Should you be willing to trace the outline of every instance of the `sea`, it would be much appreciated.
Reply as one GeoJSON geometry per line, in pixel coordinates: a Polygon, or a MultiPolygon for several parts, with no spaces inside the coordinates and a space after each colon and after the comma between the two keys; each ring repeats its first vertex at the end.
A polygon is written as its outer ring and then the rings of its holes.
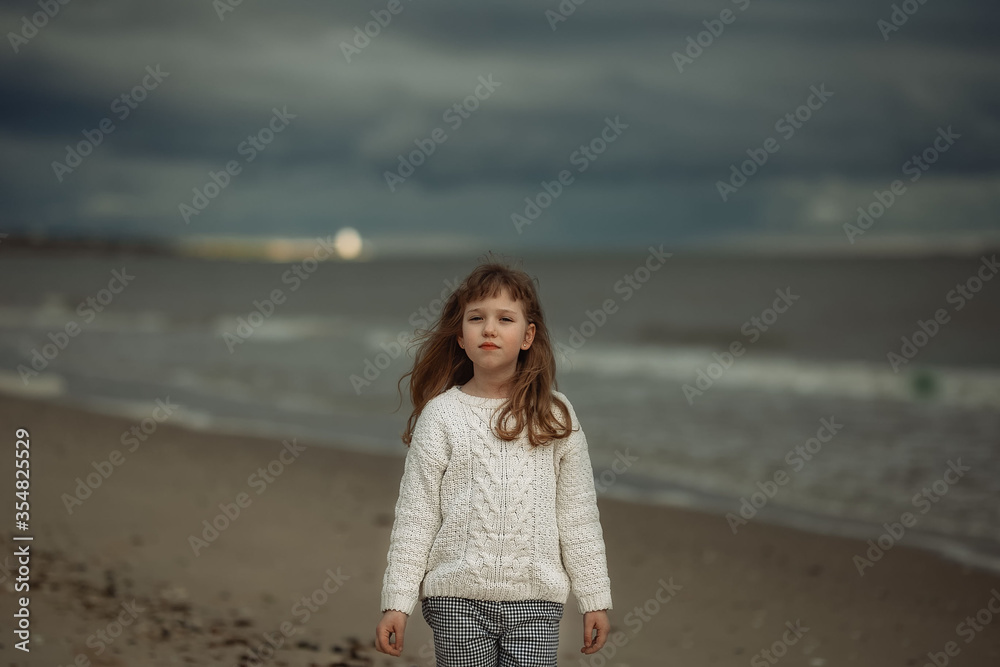
{"type": "MultiPolygon", "coordinates": [[[[976,568],[1000,572],[1000,292],[995,256],[770,256],[674,252],[653,246],[597,254],[522,255],[518,265],[535,278],[556,356],[558,388],[571,400],[586,435],[599,496],[707,511],[735,541],[751,521],[927,549],[976,568]],[[902,537],[885,536],[908,512],[910,520],[902,537]]],[[[3,251],[0,258],[0,398],[6,395],[30,397],[142,421],[164,400],[179,406],[169,420],[199,430],[282,439],[297,437],[337,448],[405,456],[401,435],[411,408],[405,386],[396,385],[412,363],[414,329],[430,326],[447,296],[476,263],[472,257],[385,257],[359,261],[238,261],[140,253],[3,251]]]]}

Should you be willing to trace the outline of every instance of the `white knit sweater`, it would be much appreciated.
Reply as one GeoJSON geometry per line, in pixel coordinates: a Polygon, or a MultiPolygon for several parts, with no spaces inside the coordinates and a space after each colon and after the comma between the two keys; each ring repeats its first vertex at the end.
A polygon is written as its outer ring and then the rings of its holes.
{"type": "Polygon", "coordinates": [[[489,424],[497,424],[493,413],[507,399],[474,397],[455,386],[430,400],[418,418],[406,458],[391,536],[381,599],[381,612],[392,608],[410,615],[417,601],[429,596],[450,596],[493,601],[539,599],[565,603],[572,589],[580,612],[613,608],[592,468],[586,440],[570,401],[561,392],[553,391],[569,408],[574,431],[567,437],[533,449],[525,436],[507,443],[492,434],[489,424]]]}

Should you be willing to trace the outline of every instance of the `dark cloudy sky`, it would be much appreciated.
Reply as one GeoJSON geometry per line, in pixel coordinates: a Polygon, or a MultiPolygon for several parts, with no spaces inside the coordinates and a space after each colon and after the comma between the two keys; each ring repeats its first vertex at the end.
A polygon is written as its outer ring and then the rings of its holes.
{"type": "Polygon", "coordinates": [[[390,22],[348,61],[342,45],[389,3],[246,0],[219,16],[224,1],[79,1],[67,3],[35,35],[23,22],[40,8],[36,2],[3,3],[0,20],[6,35],[0,69],[4,93],[0,115],[1,231],[119,236],[260,235],[312,236],[352,226],[387,249],[457,248],[477,243],[547,247],[727,239],[814,239],[847,247],[844,226],[897,178],[906,189],[856,244],[907,243],[915,239],[984,238],[1000,231],[1000,17],[995,0],[908,0],[914,12],[898,30],[885,32],[892,3],[867,0],[732,0],[663,2],[588,0],[552,29],[556,0],[459,3],[401,0],[390,22]],[[716,184],[771,136],[779,149],[724,202],[716,184]],[[574,179],[535,221],[517,231],[510,217],[565,169],[574,179]],[[392,192],[384,175],[438,127],[447,138],[392,192]],[[233,159],[242,170],[188,223],[179,208],[233,159]],[[933,146],[940,127],[959,135],[916,182],[904,172],[907,159],[933,146]],[[680,72],[674,58],[725,9],[731,22],[680,72]],[[774,125],[823,85],[831,94],[791,136],[774,125]],[[267,127],[276,107],[296,116],[248,163],[247,137],[267,127]],[[629,126],[592,162],[573,152],[599,136],[608,117],[629,126]],[[447,111],[491,76],[498,85],[458,127],[447,111]],[[74,169],[56,174],[53,162],[66,162],[67,146],[85,141],[84,130],[103,139],[74,169]],[[167,75],[123,118],[121,98],[158,66],[167,75]]]}

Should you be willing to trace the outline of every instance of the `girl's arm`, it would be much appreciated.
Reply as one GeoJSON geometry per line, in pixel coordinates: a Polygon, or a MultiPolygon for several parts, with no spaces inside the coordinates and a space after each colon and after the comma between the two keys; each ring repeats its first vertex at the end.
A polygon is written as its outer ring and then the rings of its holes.
{"type": "Polygon", "coordinates": [[[410,615],[419,598],[419,588],[425,574],[430,550],[442,522],[440,503],[441,482],[447,463],[445,451],[446,435],[441,422],[428,404],[421,413],[415,425],[410,447],[406,457],[399,495],[395,508],[395,518],[392,530],[381,599],[381,610],[394,609],[410,615]]]}
{"type": "MultiPolygon", "coordinates": [[[[560,464],[556,487],[556,507],[560,546],[564,563],[571,582],[571,588],[578,601],[580,613],[613,608],[603,535],[596,499],[595,483],[586,438],[581,428],[570,435],[560,464]]],[[[573,423],[579,425],[575,415],[570,407],[573,423]]]]}

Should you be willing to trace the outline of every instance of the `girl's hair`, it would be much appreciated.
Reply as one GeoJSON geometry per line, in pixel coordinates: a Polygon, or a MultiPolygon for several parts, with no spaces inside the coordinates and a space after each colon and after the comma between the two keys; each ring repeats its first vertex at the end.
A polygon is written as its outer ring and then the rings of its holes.
{"type": "Polygon", "coordinates": [[[458,346],[457,337],[462,334],[465,309],[468,303],[502,295],[503,289],[521,305],[528,323],[535,323],[535,334],[530,348],[519,352],[508,400],[503,405],[499,416],[496,435],[504,441],[511,441],[518,437],[527,424],[530,446],[540,446],[569,436],[573,426],[569,410],[563,401],[552,394],[552,389],[557,389],[555,360],[533,279],[524,272],[489,257],[471,272],[448,298],[439,318],[430,329],[421,329],[409,346],[419,345],[412,370],[404,374],[397,385],[410,375],[410,397],[414,407],[401,440],[409,447],[417,419],[429,400],[457,384],[464,384],[474,376],[473,365],[465,350],[458,346]],[[560,421],[552,412],[553,403],[559,405],[567,423],[560,421]],[[510,416],[515,420],[512,428],[505,427],[510,416]]]}

